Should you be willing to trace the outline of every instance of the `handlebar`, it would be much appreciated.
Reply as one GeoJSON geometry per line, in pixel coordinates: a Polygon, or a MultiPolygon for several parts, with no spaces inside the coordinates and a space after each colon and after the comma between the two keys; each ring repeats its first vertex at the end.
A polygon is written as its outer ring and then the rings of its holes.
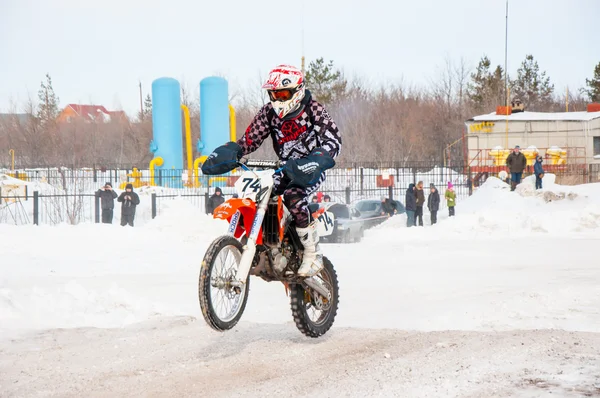
{"type": "Polygon", "coordinates": [[[245,166],[249,168],[254,167],[258,167],[266,169],[272,169],[276,170],[280,169],[283,165],[282,165],[281,161],[277,160],[278,161],[270,160],[259,160],[241,159],[239,162],[240,165],[245,166]]]}

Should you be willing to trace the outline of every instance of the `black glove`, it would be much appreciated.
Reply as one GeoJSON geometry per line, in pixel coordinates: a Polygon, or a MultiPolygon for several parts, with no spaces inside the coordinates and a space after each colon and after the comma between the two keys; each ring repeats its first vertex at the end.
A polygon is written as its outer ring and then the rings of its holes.
{"type": "Polygon", "coordinates": [[[298,159],[291,159],[287,161],[283,169],[284,173],[290,181],[290,185],[296,186],[301,188],[305,188],[316,184],[319,180],[323,172],[331,168],[335,165],[334,159],[330,156],[328,152],[321,148],[315,148],[306,158],[298,159]]]}
{"type": "Polygon", "coordinates": [[[234,169],[238,166],[238,161],[242,155],[242,149],[236,142],[228,142],[228,143],[217,148],[211,153],[203,164],[201,169],[204,175],[218,175],[226,173],[234,169]]]}

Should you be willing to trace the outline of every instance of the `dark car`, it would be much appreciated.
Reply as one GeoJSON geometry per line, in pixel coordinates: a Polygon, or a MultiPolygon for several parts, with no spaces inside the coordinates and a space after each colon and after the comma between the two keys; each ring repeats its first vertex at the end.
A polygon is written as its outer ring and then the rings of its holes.
{"type": "Polygon", "coordinates": [[[318,208],[313,204],[310,205],[311,210],[316,216],[319,221],[318,227],[321,238],[324,242],[349,243],[354,242],[360,242],[364,234],[365,227],[360,212],[353,207],[339,203],[328,202],[319,204],[318,208]]]}
{"type": "MultiPolygon", "coordinates": [[[[354,206],[361,214],[361,218],[365,220],[365,226],[368,228],[380,224],[388,218],[388,214],[383,214],[381,200],[371,199],[364,199],[366,200],[361,200],[355,203],[354,206]]],[[[405,213],[405,207],[400,201],[392,200],[392,204],[396,212],[395,215],[401,214],[405,213]]]]}

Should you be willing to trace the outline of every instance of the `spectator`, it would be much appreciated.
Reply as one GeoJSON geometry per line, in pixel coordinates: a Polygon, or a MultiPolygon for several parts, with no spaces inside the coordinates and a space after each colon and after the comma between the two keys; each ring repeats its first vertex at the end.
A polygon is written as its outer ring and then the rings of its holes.
{"type": "Polygon", "coordinates": [[[317,198],[317,203],[321,203],[323,200],[323,194],[324,196],[323,192],[317,192],[316,196],[317,198]]]}
{"type": "Polygon", "coordinates": [[[449,212],[449,216],[451,217],[455,215],[455,209],[456,195],[454,191],[452,182],[448,182],[448,187],[445,193],[445,199],[447,200],[447,204],[449,212]]]}
{"type": "Polygon", "coordinates": [[[311,200],[311,203],[316,204],[318,204],[318,200],[317,196],[313,196],[311,200]]]}
{"type": "Polygon", "coordinates": [[[324,195],[323,198],[323,202],[331,202],[331,197],[328,195],[324,195]]]}
{"type": "Polygon", "coordinates": [[[381,215],[383,216],[387,215],[391,218],[395,213],[396,212],[395,207],[388,197],[386,198],[382,196],[381,201],[381,215]]]}
{"type": "Polygon", "coordinates": [[[133,190],[133,184],[126,184],[126,190],[118,197],[118,201],[122,202],[121,213],[121,226],[129,225],[133,227],[134,226],[134,222],[136,207],[140,202],[139,196],[133,190]]]}
{"type": "Polygon", "coordinates": [[[431,216],[431,225],[436,224],[437,220],[437,213],[439,209],[440,202],[440,198],[439,193],[437,189],[432,182],[430,185],[430,193],[428,197],[428,208],[430,212],[431,216]]]}
{"type": "Polygon", "coordinates": [[[538,189],[542,189],[542,180],[544,173],[544,171],[542,165],[542,163],[543,159],[541,155],[536,158],[536,162],[534,166],[534,172],[536,180],[535,185],[536,190],[538,189]]]}
{"type": "Polygon", "coordinates": [[[407,227],[411,227],[415,225],[416,198],[415,191],[415,184],[411,183],[406,191],[405,200],[405,209],[407,216],[407,227]]]}
{"type": "Polygon", "coordinates": [[[423,182],[419,181],[417,185],[415,193],[416,199],[415,225],[415,227],[418,219],[419,226],[423,226],[423,207],[425,202],[425,198],[423,188],[423,182]]]}
{"type": "Polygon", "coordinates": [[[511,191],[515,190],[517,185],[520,184],[523,171],[526,167],[527,161],[526,157],[520,152],[520,146],[517,145],[509,155],[506,161],[506,166],[508,167],[511,174],[511,191]]]}
{"type": "Polygon", "coordinates": [[[104,186],[98,190],[97,195],[100,197],[102,213],[102,223],[112,224],[113,216],[114,204],[114,200],[118,197],[117,193],[112,190],[112,185],[110,182],[106,182],[104,186]]]}
{"type": "Polygon", "coordinates": [[[214,194],[208,199],[207,210],[208,214],[213,214],[215,209],[224,202],[224,199],[222,195],[222,190],[218,187],[216,187],[215,190],[214,194]]]}

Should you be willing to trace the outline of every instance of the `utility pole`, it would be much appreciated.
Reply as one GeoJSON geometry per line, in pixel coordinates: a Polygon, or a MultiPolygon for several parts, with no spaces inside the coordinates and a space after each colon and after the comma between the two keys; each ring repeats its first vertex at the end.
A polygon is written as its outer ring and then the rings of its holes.
{"type": "MultiPolygon", "coordinates": [[[[505,93],[508,93],[508,84],[507,75],[508,77],[507,64],[507,51],[508,31],[508,0],[506,2],[506,12],[505,33],[505,71],[504,69],[505,75],[505,93]]],[[[507,107],[508,105],[509,100],[508,98],[508,94],[507,95],[507,107]]]]}
{"type": "Polygon", "coordinates": [[[302,29],[301,34],[302,38],[301,51],[302,55],[301,60],[301,69],[303,77],[305,76],[305,67],[304,38],[304,0],[302,0],[302,29]]]}
{"type": "Polygon", "coordinates": [[[139,90],[140,108],[140,118],[142,122],[144,119],[143,105],[142,88],[141,81],[139,81],[139,90]]]}
{"type": "Polygon", "coordinates": [[[508,30],[508,0],[506,0],[506,11],[505,34],[505,67],[504,71],[505,75],[505,84],[506,106],[506,147],[508,150],[508,118],[509,96],[510,98],[508,87],[508,82],[507,59],[507,52],[508,30]]]}

